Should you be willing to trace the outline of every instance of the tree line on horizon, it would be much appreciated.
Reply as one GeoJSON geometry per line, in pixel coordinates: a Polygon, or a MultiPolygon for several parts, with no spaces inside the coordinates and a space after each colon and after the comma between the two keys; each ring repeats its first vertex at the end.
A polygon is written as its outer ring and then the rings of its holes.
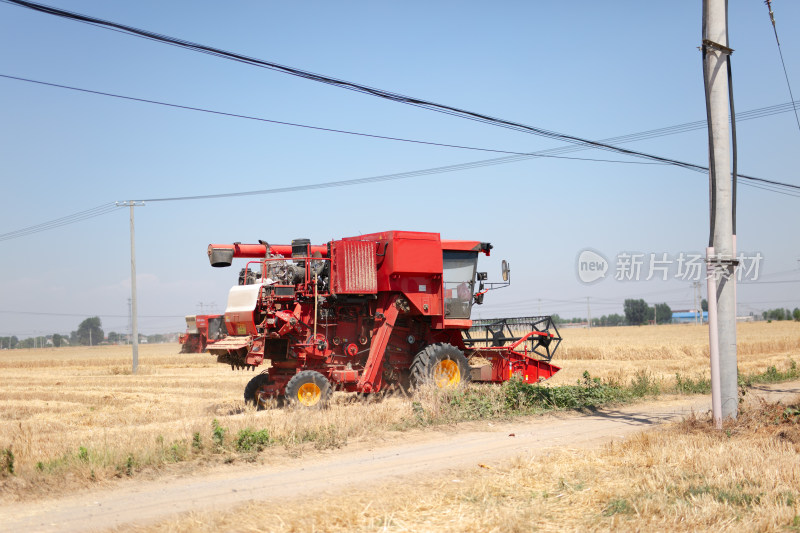
{"type": "MultiPolygon", "coordinates": [[[[655,320],[657,324],[664,324],[672,322],[672,311],[668,304],[664,303],[657,304],[650,306],[642,299],[626,299],[623,306],[624,316],[616,313],[592,318],[591,325],[595,327],[634,325],[650,324],[655,320]]],[[[556,314],[551,317],[556,324],[582,323],[588,323],[587,318],[577,318],[565,319],[556,314]]]]}
{"type": "MultiPolygon", "coordinates": [[[[126,341],[128,335],[123,333],[111,332],[106,336],[102,328],[102,322],[99,316],[87,318],[81,322],[76,330],[67,335],[56,333],[51,335],[30,337],[21,340],[16,336],[0,337],[0,349],[19,349],[49,346],[55,347],[70,346],[89,346],[107,343],[116,344],[126,341]]],[[[167,342],[167,335],[160,334],[148,335],[139,334],[140,343],[145,340],[149,343],[160,343],[167,342]]]]}
{"type": "MultiPolygon", "coordinates": [[[[672,322],[672,311],[666,302],[649,306],[644,299],[625,299],[623,307],[625,315],[615,314],[604,315],[592,319],[591,327],[596,327],[651,324],[655,318],[655,324],[668,324],[672,322]]],[[[778,321],[787,320],[800,321],[800,308],[795,307],[792,312],[787,308],[778,308],[765,311],[760,316],[765,320],[770,321],[774,320],[778,321]]],[[[577,318],[565,319],[554,313],[551,317],[556,324],[582,324],[588,322],[587,318],[577,318]]],[[[703,312],[708,312],[708,303],[706,299],[702,299],[701,308],[703,312]]]]}

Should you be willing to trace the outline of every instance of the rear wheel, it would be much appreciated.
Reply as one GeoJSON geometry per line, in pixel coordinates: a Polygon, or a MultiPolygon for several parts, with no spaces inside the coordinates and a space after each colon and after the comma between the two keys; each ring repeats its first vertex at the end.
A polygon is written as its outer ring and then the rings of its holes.
{"type": "Polygon", "coordinates": [[[332,389],[329,381],[321,373],[311,370],[306,370],[298,373],[288,381],[285,391],[285,396],[287,404],[304,408],[314,408],[318,409],[327,407],[330,401],[332,394],[332,389]]]}
{"type": "Polygon", "coordinates": [[[265,409],[270,404],[270,397],[262,391],[262,387],[269,383],[269,376],[266,374],[258,374],[249,381],[244,390],[244,397],[245,403],[253,405],[259,410],[265,409]]]}
{"type": "Polygon", "coordinates": [[[411,383],[414,388],[430,383],[439,388],[448,389],[454,389],[470,381],[470,367],[463,353],[456,347],[446,343],[439,343],[428,346],[416,355],[411,366],[411,383]]]}

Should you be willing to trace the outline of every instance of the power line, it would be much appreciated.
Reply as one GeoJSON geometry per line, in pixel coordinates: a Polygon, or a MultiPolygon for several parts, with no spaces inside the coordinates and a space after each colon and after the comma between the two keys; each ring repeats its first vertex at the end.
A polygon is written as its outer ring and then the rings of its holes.
{"type": "MultiPolygon", "coordinates": [[[[161,202],[211,199],[276,194],[331,188],[405,179],[422,176],[466,170],[521,161],[541,156],[535,153],[522,156],[515,156],[491,159],[406,172],[383,175],[354,179],[260,190],[175,197],[152,198],[136,200],[146,202],[161,202]]],[[[104,204],[105,208],[98,211],[88,210],[40,224],[0,235],[0,242],[63,226],[107,213],[120,208],[115,204],[104,204]]],[[[793,190],[800,190],[800,186],[773,181],[740,174],[741,178],[763,182],[759,184],[743,183],[750,186],[768,191],[791,196],[799,195],[780,190],[780,186],[793,190]]],[[[92,209],[99,209],[104,206],[100,206],[92,209]]],[[[697,167],[707,170],[703,167],[697,167]]]]}
{"type": "MultiPolygon", "coordinates": [[[[55,316],[78,317],[93,317],[95,316],[105,318],[127,318],[128,315],[88,313],[68,313],[46,312],[33,312],[13,310],[0,310],[0,313],[7,314],[33,315],[36,316],[55,316]]],[[[143,318],[185,318],[185,315],[139,315],[143,318]]]]}
{"type": "Polygon", "coordinates": [[[92,208],[42,223],[11,232],[0,234],[0,242],[52,229],[71,224],[106,214],[116,210],[117,206],[113,203],[106,203],[92,208]]]}
{"type": "MultiPolygon", "coordinates": [[[[700,172],[707,172],[707,168],[702,166],[632,150],[625,149],[602,142],[585,139],[465,110],[359,84],[317,74],[292,67],[247,56],[121,24],[22,0],[0,0],[10,4],[124,33],[248,64],[379,97],[473,120],[568,142],[584,148],[596,148],[677,166],[700,172]]],[[[743,178],[761,182],[800,190],[800,186],[796,186],[749,176],[738,175],[743,178]]],[[[175,200],[210,198],[221,197],[217,195],[171,198],[175,200]]],[[[231,193],[232,195],[253,194],[268,194],[276,191],[252,191],[248,193],[231,193]]],[[[318,188],[320,183],[311,187],[318,188]]]]}
{"type": "MultiPolygon", "coordinates": [[[[460,171],[520,161],[540,156],[535,153],[519,156],[506,157],[412,171],[354,179],[260,190],[175,197],[152,198],[136,200],[146,202],[157,202],[197,200],[275,194],[349,186],[387,181],[391,181],[436,174],[460,171]]],[[[112,203],[64,217],[4,234],[0,234],[0,242],[59,227],[111,212],[119,208],[116,204],[112,203]]],[[[799,196],[790,192],[781,191],[779,187],[795,190],[800,190],[800,186],[739,174],[741,178],[763,182],[759,184],[743,183],[756,188],[791,196],[799,196]]]]}
{"type": "MultiPolygon", "coordinates": [[[[512,156],[400,173],[350,180],[264,190],[180,197],[147,199],[143,201],[165,201],[206,199],[267,194],[274,194],[395,180],[427,175],[465,170],[500,164],[504,164],[542,157],[557,157],[566,159],[597,162],[653,164],[653,163],[601,160],[588,158],[574,158],[555,156],[556,152],[562,153],[586,149],[585,147],[566,146],[537,152],[518,154],[512,156]]],[[[126,99],[206,112],[240,118],[245,118],[268,122],[385,139],[487,151],[493,150],[405,139],[303,125],[196,108],[118,95],[0,74],[0,77],[126,99]]],[[[11,232],[0,234],[0,242],[56,228],[112,212],[122,206],[112,203],[108,203],[86,210],[11,232]]],[[[706,127],[706,122],[703,120],[605,139],[604,142],[627,142],[680,133],[706,127]]],[[[796,106],[793,102],[746,111],[738,115],[746,120],[758,118],[786,112],[796,106]]],[[[743,178],[765,182],[760,184],[742,183],[759,189],[791,196],[800,196],[780,188],[800,189],[795,185],[740,175],[743,178]]]]}
{"type": "Polygon", "coordinates": [[[165,35],[134,27],[40,4],[23,0],[0,0],[6,3],[27,8],[40,12],[100,27],[210,55],[251,65],[373,96],[462,118],[574,144],[588,148],[594,148],[673,165],[693,170],[708,171],[704,167],[638,151],[630,150],[607,144],[491,116],[480,113],[405,95],[280,64],[165,35]]]}
{"type": "MultiPolygon", "coordinates": [[[[771,4],[771,0],[765,0],[765,3],[768,7],[770,18],[772,24],[781,62],[790,96],[792,101],[794,100],[791,86],[780,43],[777,32],[776,24],[771,4]]],[[[794,111],[799,131],[800,129],[800,118],[798,118],[797,108],[795,106],[794,111]]]]}
{"type": "Polygon", "coordinates": [[[745,182],[741,182],[742,185],[744,185],[763,190],[776,193],[794,197],[800,197],[800,194],[796,194],[790,191],[782,190],[778,187],[774,187],[766,185],[762,185],[751,183],[745,182]]]}
{"type": "MultiPolygon", "coordinates": [[[[592,158],[574,158],[556,155],[555,154],[587,149],[587,147],[573,145],[534,152],[516,152],[409,139],[307,125],[206,109],[139,98],[57,84],[13,76],[0,74],[4,78],[117,98],[225,116],[252,120],[329,132],[428,145],[480,151],[512,154],[526,157],[545,157],[596,162],[631,164],[669,164],[667,163],[651,163],[636,161],[607,160],[592,158]]],[[[705,121],[694,122],[607,139],[599,142],[629,142],[680,133],[706,127],[705,121]]],[[[794,102],[758,109],[743,113],[745,120],[767,116],[788,111],[787,106],[793,110],[796,106],[794,102]]],[[[800,188],[789,184],[741,175],[743,178],[760,181],[778,186],[800,188]]],[[[704,167],[683,162],[684,166],[690,165],[694,166],[693,170],[706,171],[704,167]]],[[[762,187],[756,187],[777,192],[781,191],[762,187]]],[[[190,199],[188,196],[174,199],[190,199]]]]}
{"type": "MultiPolygon", "coordinates": [[[[602,139],[598,142],[617,144],[650,139],[670,135],[703,129],[707,129],[707,121],[705,119],[696,121],[620,136],[602,139]]],[[[792,111],[797,108],[800,102],[789,102],[742,112],[736,112],[736,123],[792,111]]],[[[570,145],[536,152],[549,154],[560,153],[566,153],[587,149],[580,146],[570,145]]]]}
{"type": "MultiPolygon", "coordinates": [[[[435,174],[466,170],[488,166],[513,162],[532,157],[539,157],[536,155],[529,156],[515,156],[523,159],[509,158],[503,158],[493,159],[405,172],[354,179],[324,182],[312,184],[247,191],[173,197],[147,198],[139,200],[145,202],[156,202],[198,200],[274,194],[350,186],[371,183],[404,179],[435,174]]],[[[796,196],[788,192],[782,192],[778,187],[800,191],[800,186],[739,174],[740,178],[760,182],[762,185],[748,184],[758,188],[792,196],[796,196]]],[[[698,171],[707,171],[708,169],[699,165],[695,165],[698,171]]]]}
{"type": "MultiPolygon", "coordinates": [[[[489,152],[519,155],[531,155],[531,152],[523,152],[484,148],[417,140],[330,128],[295,123],[201,108],[105,92],[19,77],[4,74],[0,74],[2,78],[32,83],[52,87],[66,89],[86,93],[145,103],[230,117],[321,131],[395,141],[443,147],[489,152]]],[[[638,161],[607,160],[583,158],[573,158],[554,155],[540,155],[540,157],[547,157],[588,161],[630,164],[664,164],[638,161]]]]}
{"type": "MultiPolygon", "coordinates": [[[[462,109],[331,77],[276,63],[267,61],[122,24],[23,0],[0,0],[2,2],[27,8],[37,11],[155,41],[271,70],[406,104],[514,130],[563,141],[584,148],[593,148],[610,151],[672,165],[703,173],[708,172],[708,168],[703,166],[611,145],[606,142],[590,140],[498,118],[462,109]]],[[[208,195],[150,200],[155,201],[201,199],[254,194],[267,194],[296,190],[290,187],[287,191],[282,189],[276,190],[253,191],[220,195],[208,195]]],[[[769,184],[800,190],[799,186],[738,174],[742,178],[769,184]]],[[[331,184],[316,184],[308,187],[313,188],[327,187],[331,184]]],[[[526,155],[515,155],[510,157],[529,157],[526,155]]],[[[341,183],[346,186],[352,183],[341,183]]]]}
{"type": "MultiPolygon", "coordinates": [[[[108,97],[180,109],[282,125],[328,132],[403,142],[470,150],[521,155],[532,155],[532,152],[520,152],[425,141],[315,126],[202,108],[94,90],[4,74],[0,74],[2,78],[108,97]]],[[[706,120],[701,120],[683,124],[605,139],[600,142],[609,143],[621,143],[648,139],[707,128],[706,120]]],[[[796,108],[796,102],[761,108],[738,114],[737,121],[749,120],[786,112],[796,108]]],[[[556,157],[556,154],[573,152],[588,149],[581,146],[570,145],[537,152],[538,157],[556,157]]],[[[665,164],[634,161],[606,160],[575,158],[581,160],[635,164],[665,164]]]]}
{"type": "Polygon", "coordinates": [[[739,282],[740,285],[747,285],[752,284],[754,285],[773,284],[800,283],[800,280],[778,280],[774,281],[747,281],[739,282]]]}

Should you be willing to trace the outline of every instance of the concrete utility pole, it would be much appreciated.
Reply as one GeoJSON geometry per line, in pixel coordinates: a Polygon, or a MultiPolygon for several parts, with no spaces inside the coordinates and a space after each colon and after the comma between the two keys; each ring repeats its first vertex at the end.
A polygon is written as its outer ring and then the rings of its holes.
{"type": "Polygon", "coordinates": [[[132,330],[132,373],[136,374],[138,367],[138,319],[137,300],[136,277],[135,240],[134,207],[139,206],[144,206],[143,202],[130,201],[126,202],[117,202],[116,205],[121,206],[130,206],[130,230],[131,252],[131,308],[132,330]]]}
{"type": "Polygon", "coordinates": [[[588,324],[588,328],[591,329],[592,325],[591,313],[590,306],[590,297],[587,296],[587,313],[588,317],[587,320],[588,324]]]}
{"type": "Polygon", "coordinates": [[[735,258],[733,228],[733,212],[729,115],[730,103],[729,98],[728,63],[731,52],[727,36],[727,0],[703,0],[703,33],[702,50],[709,134],[711,235],[707,255],[708,296],[709,306],[709,340],[711,352],[712,387],[712,414],[717,427],[721,427],[722,420],[726,418],[736,418],[738,409],[735,294],[735,258]]]}
{"type": "Polygon", "coordinates": [[[128,345],[131,341],[132,333],[132,312],[131,305],[132,307],[132,302],[131,298],[127,298],[128,306],[128,330],[127,341],[128,345]]]}

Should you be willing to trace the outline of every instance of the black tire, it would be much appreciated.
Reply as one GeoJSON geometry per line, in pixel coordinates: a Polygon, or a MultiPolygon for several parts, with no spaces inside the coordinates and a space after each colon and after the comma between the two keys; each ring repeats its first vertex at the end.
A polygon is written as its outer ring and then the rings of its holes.
{"type": "Polygon", "coordinates": [[[313,409],[320,409],[325,408],[329,405],[332,395],[332,388],[330,383],[327,378],[317,371],[309,370],[305,370],[298,373],[290,379],[286,386],[285,393],[286,404],[300,408],[313,409]]]}
{"type": "Polygon", "coordinates": [[[448,343],[439,343],[428,346],[417,354],[412,363],[410,373],[410,379],[412,387],[416,388],[422,385],[431,383],[440,388],[454,389],[467,384],[471,379],[470,367],[467,360],[462,351],[448,343]]]}
{"type": "Polygon", "coordinates": [[[258,391],[262,385],[265,385],[269,383],[269,376],[266,374],[258,374],[249,381],[244,390],[244,399],[246,404],[254,405],[259,410],[264,410],[269,403],[269,398],[264,397],[259,399],[257,396],[258,391]]]}

